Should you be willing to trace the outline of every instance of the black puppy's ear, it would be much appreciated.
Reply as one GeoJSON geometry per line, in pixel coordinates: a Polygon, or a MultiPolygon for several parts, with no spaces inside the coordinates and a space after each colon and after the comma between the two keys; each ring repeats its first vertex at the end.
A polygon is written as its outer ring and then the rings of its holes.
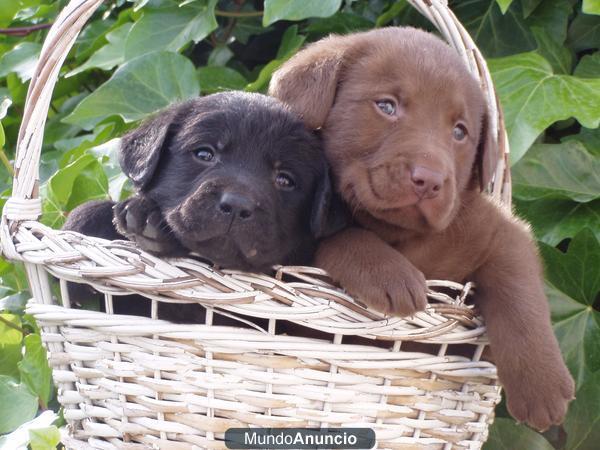
{"type": "Polygon", "coordinates": [[[175,109],[171,108],[142,123],[139,127],[131,131],[122,137],[119,156],[119,161],[122,169],[126,175],[130,178],[137,189],[142,189],[149,183],[156,169],[171,126],[173,124],[176,114],[175,109]]]}
{"type": "Polygon", "coordinates": [[[323,126],[333,104],[339,79],[342,73],[342,68],[347,58],[348,51],[357,38],[353,35],[343,36],[331,36],[309,45],[283,64],[273,75],[269,85],[268,94],[288,104],[294,112],[298,114],[309,128],[317,129],[323,126]]]}
{"type": "Polygon", "coordinates": [[[327,170],[317,186],[311,212],[311,231],[314,237],[318,239],[327,237],[336,233],[350,224],[350,213],[341,199],[332,189],[332,185],[329,174],[327,170]]]}
{"type": "Polygon", "coordinates": [[[485,191],[492,179],[501,155],[499,153],[498,143],[493,138],[490,125],[489,112],[486,112],[483,117],[480,138],[477,151],[476,162],[479,185],[481,192],[485,191]]]}

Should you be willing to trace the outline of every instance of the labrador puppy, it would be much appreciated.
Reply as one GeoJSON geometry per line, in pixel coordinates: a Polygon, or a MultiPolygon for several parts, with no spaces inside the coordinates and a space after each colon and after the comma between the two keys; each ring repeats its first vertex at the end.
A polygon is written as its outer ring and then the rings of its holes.
{"type": "MultiPolygon", "coordinates": [[[[275,99],[259,94],[226,92],[195,99],[168,108],[123,137],[120,150],[120,163],[136,190],[136,195],[122,202],[100,201],[88,202],[73,210],[63,228],[111,240],[128,238],[137,242],[142,249],[161,256],[197,256],[223,268],[253,271],[268,271],[276,264],[307,264],[311,262],[319,239],[340,230],[348,221],[344,205],[332,191],[328,167],[319,138],[305,127],[301,120],[275,99]]],[[[159,317],[178,322],[195,322],[203,320],[203,312],[190,314],[188,307],[161,305],[166,312],[159,317]]],[[[131,304],[141,302],[138,298],[128,302],[124,313],[139,314],[139,307],[131,308],[131,304]]],[[[90,293],[80,285],[70,295],[76,299],[90,293]]]]}
{"type": "Polygon", "coordinates": [[[120,150],[120,164],[138,192],[135,196],[115,205],[111,202],[93,202],[82,206],[72,212],[64,228],[110,239],[126,237],[136,241],[142,249],[159,255],[178,256],[194,253],[220,267],[245,270],[268,271],[274,264],[306,264],[311,262],[318,239],[338,231],[345,223],[345,214],[341,202],[334,200],[326,160],[317,137],[306,129],[302,121],[275,99],[259,94],[228,92],[199,98],[173,106],[157,115],[123,137],[120,150]]]}
{"type": "Polygon", "coordinates": [[[574,383],[564,363],[551,326],[548,303],[543,290],[542,266],[528,225],[504,210],[481,191],[489,184],[499,155],[487,127],[486,104],[480,88],[454,50],[437,37],[417,29],[392,27],[344,36],[330,36],[297,53],[274,74],[269,93],[289,104],[311,128],[320,128],[336,187],[351,208],[356,224],[321,243],[315,261],[346,289],[376,309],[395,315],[411,315],[426,308],[426,278],[476,282],[476,302],[486,321],[491,348],[508,401],[508,409],[515,418],[541,430],[562,422],[574,391],[574,383]]]}

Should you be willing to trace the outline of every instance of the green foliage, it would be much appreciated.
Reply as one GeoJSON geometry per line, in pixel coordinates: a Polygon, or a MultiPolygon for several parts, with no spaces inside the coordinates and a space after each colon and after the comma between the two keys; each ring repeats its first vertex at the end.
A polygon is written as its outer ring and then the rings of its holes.
{"type": "Polygon", "coordinates": [[[52,427],[47,427],[35,429],[29,431],[30,441],[31,450],[55,450],[57,446],[60,442],[60,431],[54,426],[50,426],[52,427]]]}
{"type": "Polygon", "coordinates": [[[513,175],[514,197],[523,200],[531,200],[545,198],[565,198],[583,203],[591,201],[600,197],[600,160],[589,153],[583,144],[575,140],[560,144],[537,144],[531,147],[524,158],[519,163],[513,167],[513,175]]]}
{"type": "MultiPolygon", "coordinates": [[[[515,211],[532,223],[546,265],[546,283],[555,331],[565,358],[579,388],[563,428],[543,435],[515,422],[500,408],[485,449],[591,449],[597,447],[600,397],[600,275],[600,129],[600,3],[596,0],[453,0],[449,4],[487,58],[503,108],[512,152],[515,211]]],[[[60,73],[46,127],[40,173],[44,223],[58,228],[73,208],[86,200],[101,198],[123,199],[130,188],[117,162],[118,137],[146,116],[175,101],[228,89],[265,92],[272,73],[304,44],[332,33],[347,33],[381,26],[409,24],[434,29],[404,0],[264,0],[106,0],[80,34],[60,73]]],[[[40,334],[32,318],[22,312],[29,295],[22,267],[0,259],[0,433],[10,432],[45,408],[58,410],[40,334]]],[[[19,37],[0,31],[0,207],[10,193],[12,161],[28,83],[47,30],[39,30],[19,37]]],[[[0,28],[28,27],[53,21],[67,0],[0,0],[0,28]]],[[[53,449],[60,438],[56,427],[29,430],[31,449],[53,449]]]]}
{"type": "Polygon", "coordinates": [[[144,54],[161,50],[177,52],[191,41],[196,43],[203,39],[218,26],[214,13],[216,0],[207,1],[197,1],[181,7],[175,3],[169,3],[168,6],[157,9],[150,9],[143,14],[142,18],[135,22],[125,41],[125,59],[128,60],[144,54]],[[151,47],[147,44],[152,41],[151,47]]]}
{"type": "Polygon", "coordinates": [[[323,0],[265,0],[265,9],[263,19],[263,25],[267,26],[279,20],[290,20],[297,21],[311,17],[328,17],[333,15],[340,8],[341,0],[321,1],[323,0]]]}
{"type": "Polygon", "coordinates": [[[502,450],[553,450],[554,448],[544,437],[524,425],[517,424],[512,420],[504,418],[497,418],[495,422],[488,439],[484,447],[485,450],[493,449],[502,450]]]}
{"type": "Polygon", "coordinates": [[[74,111],[62,121],[90,130],[103,120],[115,114],[121,116],[126,123],[142,119],[146,116],[175,102],[191,98],[199,94],[199,86],[194,67],[188,59],[176,53],[163,51],[144,54],[129,61],[118,69],[110,79],[78,104],[74,111]]]}
{"type": "Polygon", "coordinates": [[[30,42],[25,42],[16,46],[10,51],[5,53],[0,61],[0,77],[3,77],[12,72],[16,73],[22,81],[27,81],[32,77],[39,54],[41,50],[41,44],[30,42]]]}
{"type": "Polygon", "coordinates": [[[0,435],[14,430],[19,425],[34,418],[38,408],[38,404],[36,396],[30,391],[26,384],[22,383],[18,383],[11,377],[4,375],[0,375],[0,397],[2,401],[0,404],[0,435]]]}
{"type": "Polygon", "coordinates": [[[22,359],[18,364],[19,371],[21,375],[21,379],[39,399],[41,406],[45,408],[48,404],[52,396],[53,383],[51,377],[51,371],[47,364],[47,356],[39,334],[30,334],[24,337],[25,352],[22,359]]]}
{"type": "Polygon", "coordinates": [[[593,307],[600,291],[600,278],[597,271],[600,266],[600,242],[589,229],[584,229],[573,238],[566,253],[541,242],[540,249],[546,265],[547,291],[550,302],[554,328],[566,362],[578,386],[600,370],[600,312],[593,307]]]}
{"type": "Polygon", "coordinates": [[[581,78],[569,75],[556,75],[548,61],[537,53],[525,53],[513,56],[491,60],[489,66],[493,75],[496,87],[501,97],[507,127],[511,130],[509,137],[511,149],[511,159],[514,163],[519,160],[540,134],[548,127],[558,121],[574,117],[586,128],[597,128],[600,121],[600,78],[581,78]]]}
{"type": "Polygon", "coordinates": [[[582,397],[572,405],[570,409],[564,425],[567,432],[567,448],[574,450],[591,450],[597,448],[600,437],[600,417],[598,414],[598,406],[600,403],[600,373],[596,372],[579,390],[577,395],[582,397]]]}

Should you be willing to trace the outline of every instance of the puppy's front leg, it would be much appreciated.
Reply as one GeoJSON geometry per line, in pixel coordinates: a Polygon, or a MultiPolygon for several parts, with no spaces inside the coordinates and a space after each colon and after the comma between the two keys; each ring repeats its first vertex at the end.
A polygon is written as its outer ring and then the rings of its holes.
{"type": "Polygon", "coordinates": [[[335,281],[341,284],[347,291],[378,311],[393,315],[408,316],[424,309],[427,305],[425,276],[401,254],[372,232],[364,229],[356,228],[348,228],[321,242],[316,253],[316,265],[327,271],[335,281]]]}
{"type": "Polygon", "coordinates": [[[174,236],[171,229],[166,222],[161,211],[155,202],[141,195],[137,195],[118,203],[114,207],[114,224],[118,231],[132,241],[136,242],[141,249],[151,253],[163,256],[178,256],[186,254],[187,251],[174,236]]]}
{"type": "Polygon", "coordinates": [[[476,291],[476,302],[485,318],[492,354],[496,363],[500,380],[506,392],[508,409],[515,419],[526,423],[539,430],[544,430],[554,424],[559,424],[563,421],[569,401],[574,397],[574,383],[563,361],[557,341],[551,326],[548,302],[543,290],[542,271],[535,245],[527,230],[512,224],[500,236],[487,262],[475,273],[476,291]]]}

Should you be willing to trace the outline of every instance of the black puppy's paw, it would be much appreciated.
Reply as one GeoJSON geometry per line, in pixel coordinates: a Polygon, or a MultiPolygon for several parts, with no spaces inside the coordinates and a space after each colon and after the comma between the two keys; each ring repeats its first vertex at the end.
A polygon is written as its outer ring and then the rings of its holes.
{"type": "Polygon", "coordinates": [[[177,255],[184,254],[185,250],[173,235],[172,231],[166,222],[158,206],[153,201],[141,196],[136,196],[118,203],[114,207],[114,224],[118,231],[130,240],[135,242],[141,249],[157,255],[177,255]]]}

